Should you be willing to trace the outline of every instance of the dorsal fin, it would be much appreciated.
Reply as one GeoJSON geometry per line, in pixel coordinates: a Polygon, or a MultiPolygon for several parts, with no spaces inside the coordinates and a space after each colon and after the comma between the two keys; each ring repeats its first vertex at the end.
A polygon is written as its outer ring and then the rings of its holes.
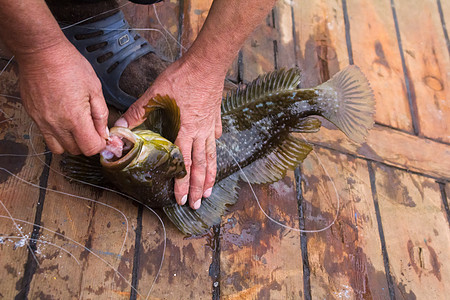
{"type": "Polygon", "coordinates": [[[271,183],[279,180],[284,177],[287,171],[295,169],[307,156],[312,149],[312,146],[290,134],[285,141],[284,141],[267,156],[256,161],[243,169],[243,171],[247,178],[242,175],[240,176],[242,180],[246,181],[246,179],[252,183],[258,184],[271,183]]]}
{"type": "Polygon", "coordinates": [[[246,104],[258,102],[271,94],[281,91],[291,90],[297,88],[301,80],[301,74],[299,69],[295,68],[292,68],[287,70],[283,69],[271,72],[260,76],[245,87],[243,85],[239,85],[235,91],[228,92],[227,97],[222,102],[222,113],[225,114],[237,109],[242,109],[246,104]]]}
{"type": "Polygon", "coordinates": [[[193,236],[197,236],[205,234],[211,226],[220,224],[221,218],[226,212],[228,206],[234,204],[238,198],[238,186],[237,184],[238,176],[233,175],[215,184],[211,197],[202,199],[202,204],[198,210],[191,209],[188,205],[180,206],[176,204],[175,205],[163,208],[164,212],[180,231],[187,235],[193,236]]]}
{"type": "Polygon", "coordinates": [[[158,95],[150,99],[146,106],[144,108],[146,112],[144,116],[146,119],[145,124],[147,128],[153,131],[157,132],[162,136],[174,143],[180,127],[180,112],[179,108],[174,99],[167,95],[163,96],[159,94],[158,95]]]}

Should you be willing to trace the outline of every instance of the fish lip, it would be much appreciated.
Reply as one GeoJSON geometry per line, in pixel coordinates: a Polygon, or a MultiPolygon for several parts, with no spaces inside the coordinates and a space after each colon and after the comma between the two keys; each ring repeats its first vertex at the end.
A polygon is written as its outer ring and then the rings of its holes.
{"type": "Polygon", "coordinates": [[[110,135],[115,135],[120,137],[125,138],[130,141],[134,144],[133,148],[125,155],[119,159],[114,161],[110,161],[102,156],[100,158],[100,162],[103,167],[110,168],[121,168],[127,166],[136,156],[139,152],[142,147],[142,143],[139,144],[140,138],[129,129],[125,127],[114,127],[110,129],[110,135]]]}

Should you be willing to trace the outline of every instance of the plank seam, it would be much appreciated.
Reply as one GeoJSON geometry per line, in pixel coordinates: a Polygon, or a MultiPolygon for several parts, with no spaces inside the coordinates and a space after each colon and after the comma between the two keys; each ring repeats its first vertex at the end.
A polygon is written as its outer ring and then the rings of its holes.
{"type": "Polygon", "coordinates": [[[347,46],[349,60],[349,64],[352,65],[354,64],[353,53],[351,40],[350,29],[350,24],[347,7],[347,3],[346,0],[342,0],[342,5],[344,21],[345,29],[346,42],[347,46]]]}
{"type": "MultiPolygon", "coordinates": [[[[307,234],[304,232],[300,232],[300,242],[301,254],[303,269],[303,292],[305,300],[312,300],[311,294],[310,273],[309,259],[307,248],[307,234]]],[[[302,184],[302,176],[301,165],[295,169],[296,193],[297,200],[298,204],[299,226],[301,230],[305,230],[305,219],[303,205],[304,202],[302,184]]]]}
{"type": "Polygon", "coordinates": [[[442,26],[443,27],[443,31],[447,46],[448,51],[450,57],[450,41],[447,29],[443,12],[441,2],[440,0],[437,0],[438,9],[442,26]]]}
{"type": "Polygon", "coordinates": [[[439,143],[441,144],[450,146],[450,142],[447,142],[433,138],[432,138],[425,136],[418,136],[414,134],[413,134],[409,131],[408,131],[398,128],[385,124],[377,122],[374,123],[379,126],[380,126],[396,131],[404,133],[419,139],[422,140],[428,140],[439,143]]]}
{"type": "Polygon", "coordinates": [[[365,160],[369,162],[376,163],[392,168],[403,171],[413,174],[422,176],[428,178],[441,181],[449,182],[447,179],[434,176],[424,173],[419,172],[393,165],[383,162],[375,160],[371,158],[365,157],[360,155],[356,155],[352,153],[343,151],[327,146],[313,142],[307,142],[310,144],[314,146],[333,151],[356,158],[365,160]]]}
{"type": "Polygon", "coordinates": [[[220,245],[220,236],[221,228],[220,224],[213,226],[213,234],[212,241],[213,251],[212,260],[211,264],[209,268],[209,275],[212,280],[212,300],[219,300],[220,298],[220,251],[221,253],[220,245]]]}
{"type": "MultiPolygon", "coordinates": [[[[40,191],[37,204],[33,229],[30,239],[29,244],[31,251],[28,250],[28,254],[23,277],[20,280],[21,289],[17,295],[16,295],[15,299],[27,299],[29,292],[31,283],[38,266],[33,255],[32,250],[34,254],[37,249],[36,245],[40,235],[39,233],[40,229],[42,214],[44,207],[45,198],[46,194],[46,189],[48,185],[48,179],[50,171],[50,166],[52,159],[52,155],[50,152],[45,154],[45,164],[39,180],[40,191]]],[[[46,146],[46,152],[49,151],[46,146]]]]}
{"type": "Polygon", "coordinates": [[[447,197],[445,186],[445,183],[437,181],[437,182],[439,185],[440,190],[443,204],[445,210],[447,215],[447,220],[450,226],[450,211],[448,202],[447,197]]]}
{"type": "Polygon", "coordinates": [[[407,67],[405,58],[403,48],[397,16],[396,11],[394,0],[391,0],[391,5],[394,23],[395,25],[396,35],[399,49],[404,76],[406,89],[410,112],[412,121],[413,131],[415,135],[419,135],[420,131],[420,128],[417,115],[417,104],[412,94],[410,84],[411,80],[409,75],[409,71],[407,67]]]}
{"type": "MultiPolygon", "coordinates": [[[[184,0],[179,0],[178,3],[179,10],[178,25],[178,33],[177,40],[179,45],[182,45],[182,38],[184,19],[184,0]]],[[[177,55],[177,59],[179,59],[182,55],[183,51],[183,47],[179,46],[179,51],[177,55]]]]}
{"type": "Polygon", "coordinates": [[[293,4],[292,6],[292,2],[290,5],[291,9],[292,29],[293,41],[294,54],[295,64],[296,67],[299,67],[298,62],[298,55],[297,48],[298,42],[296,32],[295,16],[293,4]]]}
{"type": "Polygon", "coordinates": [[[382,253],[383,257],[386,278],[388,286],[390,298],[391,300],[395,299],[395,293],[392,275],[390,269],[389,258],[386,247],[386,243],[382,224],[380,211],[377,194],[375,174],[373,169],[372,162],[367,162],[368,169],[371,187],[372,194],[377,221],[382,253]]]}
{"type": "Polygon", "coordinates": [[[130,300],[137,300],[137,293],[139,281],[140,254],[142,231],[143,226],[142,223],[143,209],[143,205],[139,203],[137,219],[137,223],[135,231],[135,250],[133,258],[133,262],[132,277],[130,295],[130,300]]]}

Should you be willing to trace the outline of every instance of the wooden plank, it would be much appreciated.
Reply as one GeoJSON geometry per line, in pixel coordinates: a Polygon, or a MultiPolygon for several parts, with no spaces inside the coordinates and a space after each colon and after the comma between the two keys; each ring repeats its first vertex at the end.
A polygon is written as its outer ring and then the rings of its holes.
{"type": "Polygon", "coordinates": [[[443,208],[440,190],[438,185],[434,180],[381,165],[375,164],[374,169],[376,184],[376,188],[391,273],[396,282],[395,291],[397,299],[422,299],[426,298],[437,299],[445,299],[450,293],[448,282],[450,282],[450,263],[448,253],[450,241],[450,232],[446,214],[443,208]]]}
{"type": "MultiPolygon", "coordinates": [[[[448,34],[450,33],[450,5],[449,1],[441,0],[439,0],[441,5],[443,17],[444,17],[445,27],[447,31],[447,35],[448,34]]],[[[447,47],[450,47],[450,45],[447,45],[447,47]]],[[[444,31],[444,28],[443,29],[444,31]]],[[[449,50],[450,52],[450,49],[449,50]]],[[[450,53],[449,54],[450,56],[450,53]]]]}
{"type": "Polygon", "coordinates": [[[401,60],[395,28],[394,20],[392,16],[390,0],[375,1],[365,0],[361,1],[355,0],[347,0],[347,6],[350,23],[350,30],[353,53],[354,63],[360,67],[367,77],[370,82],[373,89],[376,101],[376,113],[375,118],[376,122],[413,133],[411,115],[406,90],[401,60]]]}
{"type": "Polygon", "coordinates": [[[293,1],[295,28],[295,32],[298,43],[297,47],[298,65],[303,71],[302,87],[312,87],[318,85],[349,64],[345,35],[345,29],[341,4],[341,1],[330,1],[326,0],[314,1],[300,0],[302,1],[293,1]]]}
{"type": "Polygon", "coordinates": [[[450,143],[450,64],[450,59],[442,28],[436,1],[418,1],[396,0],[395,4],[403,47],[405,60],[411,82],[410,87],[413,99],[417,106],[417,110],[419,126],[419,134],[434,139],[450,143]]]}
{"type": "Polygon", "coordinates": [[[294,33],[292,13],[293,11],[292,2],[288,1],[278,1],[275,6],[273,10],[273,14],[274,24],[275,29],[274,34],[276,38],[274,41],[276,45],[274,50],[275,54],[275,59],[277,69],[286,68],[290,68],[295,67],[297,63],[295,53],[294,33]]]}
{"type": "MultiPolygon", "coordinates": [[[[220,285],[221,297],[225,299],[297,299],[303,297],[303,275],[300,248],[300,236],[299,232],[286,229],[266,218],[259,208],[247,183],[242,183],[239,200],[231,209],[231,213],[227,215],[222,223],[220,245],[221,249],[220,262],[220,285]]],[[[271,217],[288,226],[298,229],[298,213],[295,189],[295,180],[291,171],[285,178],[274,184],[253,186],[262,207],[271,217]]]]}
{"type": "MultiPolygon", "coordinates": [[[[28,246],[33,230],[33,226],[22,221],[34,223],[39,198],[40,190],[22,181],[23,180],[39,186],[43,167],[37,156],[26,156],[33,153],[30,143],[34,144],[36,153],[43,153],[45,149],[42,138],[39,134],[29,135],[29,129],[32,122],[26,113],[19,99],[15,98],[19,94],[17,71],[17,65],[13,64],[8,67],[0,77],[0,94],[12,96],[8,97],[0,96],[0,202],[0,298],[13,299],[22,288],[22,279],[24,275],[24,268],[27,261],[29,251],[28,246]],[[7,238],[12,236],[20,238],[7,238]],[[10,217],[15,218],[13,222],[10,217]],[[21,239],[24,235],[27,238],[21,239]]],[[[0,71],[6,64],[5,60],[0,65],[0,71]]],[[[44,155],[40,154],[40,158],[44,160],[44,155]]]]}
{"type": "Polygon", "coordinates": [[[437,178],[450,180],[450,150],[448,146],[431,140],[421,138],[405,133],[390,129],[380,126],[376,126],[371,130],[366,142],[361,146],[349,140],[347,137],[328,122],[324,122],[325,128],[323,125],[318,133],[310,134],[305,134],[306,139],[311,143],[332,148],[345,153],[348,153],[398,167],[428,175],[437,178]]]}
{"type": "Polygon", "coordinates": [[[275,66],[274,49],[274,41],[276,37],[273,23],[272,12],[266,18],[263,23],[260,24],[247,39],[241,49],[243,66],[241,80],[248,82],[256,78],[260,75],[274,70],[275,66]]]}
{"type": "MultiPolygon", "coordinates": [[[[247,184],[243,183],[238,203],[231,208],[232,213],[225,217],[226,221],[221,224],[220,255],[220,296],[226,299],[295,299],[303,296],[303,275],[300,248],[300,232],[291,231],[280,226],[267,219],[259,208],[247,184]]],[[[289,43],[282,44],[282,34],[290,34],[279,30],[288,30],[285,25],[281,27],[281,17],[286,17],[289,8],[279,4],[275,9],[253,33],[247,40],[241,49],[243,70],[241,79],[246,82],[251,81],[261,74],[274,70],[275,66],[274,40],[279,46],[279,53],[292,53],[285,57],[280,58],[278,67],[295,65],[293,48],[289,48],[289,43]]],[[[298,230],[298,214],[294,176],[292,172],[280,182],[270,185],[258,185],[253,187],[265,211],[272,217],[298,230]]],[[[292,24],[290,33],[292,38],[292,24]]]]}
{"type": "Polygon", "coordinates": [[[123,7],[124,13],[131,27],[135,29],[142,36],[147,39],[152,46],[168,58],[173,61],[176,59],[181,50],[178,42],[179,28],[179,3],[175,0],[166,1],[153,5],[139,5],[131,3],[123,7]]]}
{"type": "Polygon", "coordinates": [[[344,154],[316,147],[314,152],[309,155],[302,165],[302,180],[306,229],[322,229],[332,223],[336,216],[336,212],[339,208],[339,214],[334,224],[328,229],[319,233],[307,233],[307,245],[311,277],[311,295],[313,299],[388,299],[389,297],[375,212],[371,192],[371,188],[367,164],[364,160],[352,158],[344,154]],[[339,193],[339,207],[337,195],[339,193]]]}
{"type": "Polygon", "coordinates": [[[59,168],[59,157],[57,156],[52,163],[52,168],[48,183],[51,190],[67,193],[66,195],[51,191],[47,192],[42,218],[42,223],[46,229],[41,231],[41,239],[55,244],[63,248],[67,251],[53,247],[46,247],[42,251],[43,257],[40,268],[35,274],[31,283],[30,298],[38,298],[42,295],[49,295],[63,299],[74,298],[91,298],[97,295],[106,298],[116,298],[118,293],[129,292],[130,288],[126,281],[116,275],[114,269],[118,269],[127,281],[131,282],[134,248],[134,244],[137,210],[132,203],[117,195],[81,184],[77,183],[70,184],[67,178],[61,176],[59,168]],[[118,212],[101,204],[102,203],[114,207],[123,213],[127,220],[118,212]],[[126,222],[130,224],[126,234],[126,222]],[[84,198],[71,197],[67,194],[84,198]],[[94,203],[88,199],[100,202],[94,203]],[[94,253],[89,252],[85,247],[94,253]]]}
{"type": "MultiPolygon", "coordinates": [[[[165,253],[165,258],[160,275],[152,290],[151,299],[210,299],[213,285],[209,273],[209,269],[214,248],[213,250],[209,245],[210,236],[193,239],[186,239],[170,222],[167,218],[163,218],[167,229],[167,247],[165,253]]],[[[143,218],[143,229],[142,233],[138,273],[139,279],[139,290],[145,291],[144,296],[146,296],[151,287],[158,269],[163,251],[163,240],[161,224],[157,220],[150,212],[146,211],[143,218]]]]}
{"type": "Polygon", "coordinates": [[[186,49],[192,44],[200,31],[207,16],[213,0],[185,0],[183,6],[184,6],[183,17],[183,28],[182,35],[181,39],[182,43],[186,49]]]}

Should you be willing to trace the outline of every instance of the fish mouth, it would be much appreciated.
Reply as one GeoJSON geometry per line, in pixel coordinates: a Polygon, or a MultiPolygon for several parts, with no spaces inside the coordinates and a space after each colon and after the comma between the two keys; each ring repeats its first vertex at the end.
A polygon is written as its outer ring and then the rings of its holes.
{"type": "Polygon", "coordinates": [[[121,168],[126,166],[137,156],[143,144],[139,142],[140,140],[138,136],[133,133],[130,129],[123,127],[114,127],[110,129],[110,139],[119,139],[123,142],[121,154],[117,156],[112,152],[107,149],[103,150],[100,154],[100,162],[104,167],[111,168],[121,168]]]}

